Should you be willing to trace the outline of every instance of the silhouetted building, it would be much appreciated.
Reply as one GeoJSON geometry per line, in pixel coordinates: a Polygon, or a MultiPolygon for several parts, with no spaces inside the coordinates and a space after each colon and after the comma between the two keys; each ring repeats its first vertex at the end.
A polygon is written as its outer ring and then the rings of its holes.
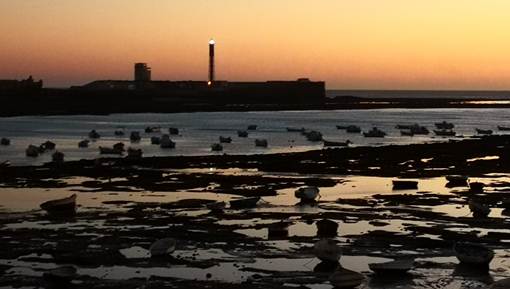
{"type": "Polygon", "coordinates": [[[136,82],[146,82],[151,81],[151,68],[146,65],[148,64],[144,63],[135,63],[134,68],[134,78],[136,82]]]}
{"type": "Polygon", "coordinates": [[[30,76],[26,79],[22,80],[0,80],[0,90],[3,91],[37,91],[42,89],[43,85],[43,81],[42,80],[36,81],[35,82],[33,78],[34,77],[30,76]]]}

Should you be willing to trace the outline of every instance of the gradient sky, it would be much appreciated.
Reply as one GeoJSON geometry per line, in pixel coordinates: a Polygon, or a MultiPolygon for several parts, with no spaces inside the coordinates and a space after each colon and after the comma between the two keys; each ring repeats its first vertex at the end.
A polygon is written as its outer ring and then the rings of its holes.
{"type": "Polygon", "coordinates": [[[131,79],[133,62],[147,62],[153,68],[153,79],[186,80],[205,80],[207,76],[207,44],[210,36],[217,40],[217,75],[219,79],[234,80],[294,79],[301,77],[327,81],[328,88],[403,89],[510,89],[510,0],[144,0],[0,0],[0,78],[22,78],[30,74],[45,80],[46,86],[66,86],[85,83],[98,79],[131,79]]]}

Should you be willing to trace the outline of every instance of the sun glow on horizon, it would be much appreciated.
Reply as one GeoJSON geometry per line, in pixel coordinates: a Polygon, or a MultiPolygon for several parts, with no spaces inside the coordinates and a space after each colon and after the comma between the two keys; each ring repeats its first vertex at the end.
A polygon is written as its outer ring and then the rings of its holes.
{"type": "Polygon", "coordinates": [[[221,49],[215,50],[218,79],[233,80],[294,80],[302,77],[326,81],[328,88],[403,89],[510,89],[510,32],[507,28],[510,0],[461,0],[439,1],[377,0],[354,1],[328,0],[235,1],[231,0],[203,1],[199,0],[179,1],[152,0],[148,2],[129,0],[86,1],[48,0],[29,1],[3,0],[0,4],[0,39],[2,46],[0,53],[0,79],[21,78],[31,75],[51,86],[79,85],[98,79],[132,79],[132,63],[139,61],[147,62],[153,69],[153,78],[167,80],[207,80],[208,58],[206,39],[216,45],[216,39],[221,40],[221,49]]]}

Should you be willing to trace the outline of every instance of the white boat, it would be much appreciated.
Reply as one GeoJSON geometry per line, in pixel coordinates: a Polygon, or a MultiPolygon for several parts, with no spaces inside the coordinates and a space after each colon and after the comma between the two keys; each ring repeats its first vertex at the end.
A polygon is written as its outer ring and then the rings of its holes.
{"type": "Polygon", "coordinates": [[[74,194],[69,197],[61,199],[53,200],[45,202],[40,205],[41,208],[49,213],[74,213],[76,210],[76,194],[74,194]]]}
{"type": "Polygon", "coordinates": [[[177,243],[176,239],[172,238],[163,238],[165,239],[160,239],[156,241],[150,246],[149,250],[151,254],[152,257],[164,256],[168,255],[174,252],[176,247],[177,243]]]}
{"type": "Polygon", "coordinates": [[[302,187],[296,190],[295,193],[295,197],[300,199],[303,201],[315,201],[319,194],[320,189],[314,186],[308,186],[306,187],[302,187]]]}
{"type": "Polygon", "coordinates": [[[339,262],[342,252],[341,248],[338,245],[333,239],[323,239],[318,241],[314,244],[314,248],[313,251],[315,256],[322,261],[331,262],[339,262]]]}
{"type": "Polygon", "coordinates": [[[369,268],[374,272],[378,274],[400,274],[405,273],[410,270],[413,269],[414,265],[414,260],[412,259],[401,259],[403,260],[398,260],[382,263],[374,263],[368,264],[369,268]]]}
{"type": "Polygon", "coordinates": [[[492,260],[494,256],[494,252],[490,249],[484,246],[479,244],[470,243],[464,242],[466,243],[456,243],[454,247],[454,251],[458,260],[463,263],[475,266],[487,266],[492,260]]]}

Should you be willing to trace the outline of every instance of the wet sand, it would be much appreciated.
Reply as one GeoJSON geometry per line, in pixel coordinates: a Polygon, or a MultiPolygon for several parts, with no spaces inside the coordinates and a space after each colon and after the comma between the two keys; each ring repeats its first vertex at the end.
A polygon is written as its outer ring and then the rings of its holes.
{"type": "Polygon", "coordinates": [[[316,222],[326,218],[340,224],[336,238],[344,252],[340,261],[343,267],[365,274],[367,280],[364,288],[483,288],[495,280],[510,277],[510,266],[506,261],[510,251],[507,211],[503,202],[510,187],[510,136],[495,136],[442,143],[393,146],[330,149],[299,153],[239,156],[227,155],[195,157],[157,157],[138,160],[108,159],[49,164],[43,166],[9,167],[0,169],[0,237],[2,241],[0,264],[0,287],[34,287],[47,286],[41,274],[59,265],[71,264],[78,268],[78,277],[70,286],[74,288],[155,288],[178,287],[205,288],[332,288],[328,281],[329,273],[316,272],[321,266],[311,250],[318,239],[316,222]],[[496,256],[488,270],[476,270],[459,265],[452,248],[458,240],[482,243],[495,250],[496,256]],[[40,202],[66,196],[77,192],[79,208],[74,218],[52,218],[37,209],[40,202]],[[381,278],[370,272],[368,265],[404,256],[416,258],[416,267],[405,276],[381,278]],[[205,206],[211,202],[232,200],[243,196],[262,196],[255,209],[212,211],[205,206]],[[472,193],[467,186],[447,188],[444,175],[461,173],[487,185],[482,193],[472,193]],[[165,258],[149,258],[148,248],[153,241],[167,237],[177,238],[176,252],[165,258]],[[293,191],[304,184],[321,188],[321,197],[316,204],[299,205],[293,191]],[[475,196],[491,207],[489,218],[474,218],[468,208],[466,200],[475,196]],[[391,181],[397,178],[419,180],[418,190],[392,190],[391,181]],[[268,225],[282,220],[291,222],[288,235],[275,236],[268,233],[268,225]]]}

